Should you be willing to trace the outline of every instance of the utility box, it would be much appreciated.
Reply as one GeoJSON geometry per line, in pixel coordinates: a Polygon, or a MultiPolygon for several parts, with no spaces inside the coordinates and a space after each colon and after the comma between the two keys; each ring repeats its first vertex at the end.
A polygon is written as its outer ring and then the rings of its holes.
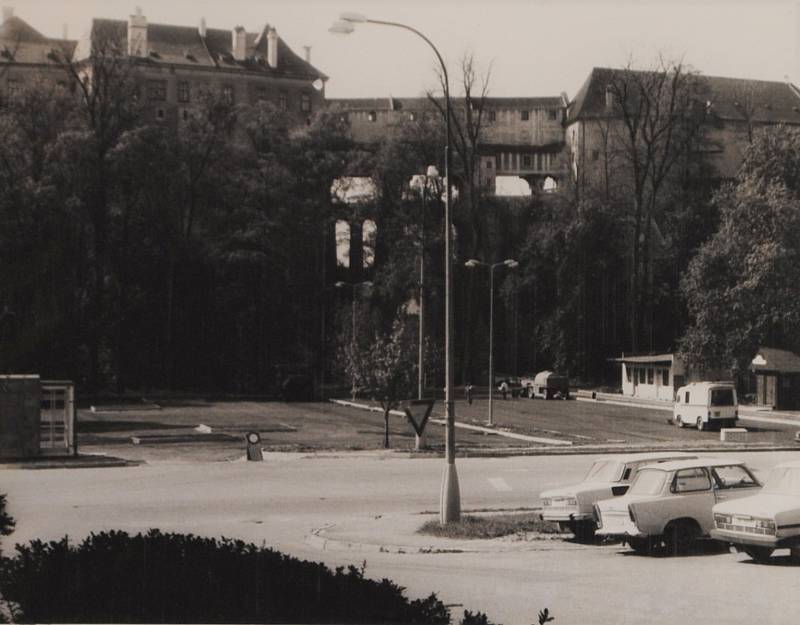
{"type": "Polygon", "coordinates": [[[0,458],[7,459],[27,458],[38,456],[40,452],[41,381],[38,375],[0,375],[0,458]]]}

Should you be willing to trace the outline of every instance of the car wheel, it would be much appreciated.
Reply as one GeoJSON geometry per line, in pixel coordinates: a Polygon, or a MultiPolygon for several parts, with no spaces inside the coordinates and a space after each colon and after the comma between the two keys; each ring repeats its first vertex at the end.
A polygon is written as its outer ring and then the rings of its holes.
{"type": "Polygon", "coordinates": [[[773,548],[769,547],[747,545],[742,547],[744,552],[754,561],[760,563],[767,563],[774,550],[773,548]]]}
{"type": "Polygon", "coordinates": [[[591,521],[575,521],[570,523],[570,530],[575,536],[576,542],[584,543],[593,542],[596,529],[595,523],[591,521]]]}
{"type": "Polygon", "coordinates": [[[678,555],[686,552],[700,535],[700,531],[696,524],[682,521],[669,524],[665,530],[664,537],[664,541],[666,548],[666,552],[670,555],[678,555]]]}
{"type": "Polygon", "coordinates": [[[703,421],[702,417],[697,417],[696,427],[698,431],[702,431],[705,429],[705,425],[703,421]]]}
{"type": "Polygon", "coordinates": [[[653,541],[648,537],[646,538],[628,538],[626,542],[631,549],[637,554],[642,555],[650,555],[653,547],[653,541]]]}

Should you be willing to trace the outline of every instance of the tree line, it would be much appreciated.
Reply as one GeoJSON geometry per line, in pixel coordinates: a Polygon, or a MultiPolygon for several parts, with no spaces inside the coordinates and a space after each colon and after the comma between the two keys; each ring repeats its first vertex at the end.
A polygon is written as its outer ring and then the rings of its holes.
{"type": "MultiPolygon", "coordinates": [[[[417,321],[407,305],[418,296],[420,255],[425,254],[427,386],[442,384],[443,289],[442,180],[413,185],[410,177],[434,163],[443,171],[443,119],[423,116],[398,122],[376,146],[354,145],[345,116],[332,109],[320,110],[305,125],[266,102],[233,105],[214,91],[196,97],[189,118],[172,125],[148,119],[131,60],[111,48],[96,50],[91,84],[67,61],[63,66],[75,90],[42,81],[0,101],[0,369],[8,373],[35,372],[49,378],[72,378],[91,390],[157,389],[262,392],[276,389],[276,370],[304,367],[317,385],[351,382],[343,351],[401,342],[400,358],[411,370],[417,321]],[[336,267],[332,232],[337,218],[359,223],[368,217],[377,223],[374,266],[336,267]],[[337,202],[330,191],[335,181],[356,173],[368,173],[377,192],[369,201],[352,204],[337,202]],[[353,284],[366,279],[374,286],[366,292],[334,288],[337,280],[353,284]]],[[[470,257],[491,263],[514,257],[520,268],[496,274],[495,370],[510,374],[553,368],[590,383],[614,379],[606,359],[625,351],[680,350],[691,364],[706,368],[744,366],[753,346],[766,341],[791,347],[799,317],[794,297],[797,211],[796,131],[748,128],[749,147],[737,179],[721,183],[696,145],[717,121],[702,108],[704,81],[684,66],[664,64],[655,72],[622,72],[610,83],[614,113],[599,121],[603,165],[588,179],[565,174],[557,193],[534,192],[527,198],[496,198],[480,185],[478,161],[488,82],[468,56],[462,64],[463,109],[454,117],[455,253],[456,381],[480,383],[488,367],[488,276],[463,267],[470,257]]],[[[571,153],[564,151],[564,172],[571,172],[571,153]]],[[[409,370],[401,376],[408,387],[415,378],[409,370]]]]}

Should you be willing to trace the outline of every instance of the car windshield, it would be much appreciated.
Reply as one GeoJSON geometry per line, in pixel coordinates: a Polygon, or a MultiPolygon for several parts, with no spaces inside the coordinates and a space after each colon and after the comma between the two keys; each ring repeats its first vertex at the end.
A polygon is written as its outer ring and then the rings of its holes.
{"type": "Polygon", "coordinates": [[[767,493],[800,496],[800,468],[794,467],[776,467],[769,474],[762,492],[767,493]]]}
{"type": "Polygon", "coordinates": [[[606,481],[611,482],[619,480],[622,472],[622,466],[618,461],[612,460],[601,460],[594,463],[585,477],[585,481],[606,481]]]}
{"type": "Polygon", "coordinates": [[[734,394],[732,388],[719,388],[711,390],[711,406],[734,406],[734,394]]]}
{"type": "Polygon", "coordinates": [[[643,469],[639,471],[627,494],[636,495],[655,495],[661,492],[667,475],[664,471],[643,469]]]}

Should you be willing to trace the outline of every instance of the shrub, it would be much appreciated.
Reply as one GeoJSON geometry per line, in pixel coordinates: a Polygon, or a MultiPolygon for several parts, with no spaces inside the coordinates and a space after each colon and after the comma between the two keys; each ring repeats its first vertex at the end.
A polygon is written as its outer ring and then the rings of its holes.
{"type": "Polygon", "coordinates": [[[6,511],[6,494],[0,494],[0,535],[8,535],[12,533],[15,526],[15,521],[6,511]]]}
{"type": "Polygon", "coordinates": [[[66,540],[46,543],[38,540],[16,547],[16,557],[3,559],[0,568],[0,593],[17,608],[16,620],[43,622],[210,622],[359,623],[372,622],[444,625],[450,622],[448,609],[432,594],[425,599],[409,601],[403,594],[403,588],[386,579],[379,582],[364,578],[364,570],[352,566],[331,571],[322,564],[302,561],[269,549],[229,539],[220,540],[152,531],[134,536],[116,531],[92,534],[76,547],[66,540]]]}

